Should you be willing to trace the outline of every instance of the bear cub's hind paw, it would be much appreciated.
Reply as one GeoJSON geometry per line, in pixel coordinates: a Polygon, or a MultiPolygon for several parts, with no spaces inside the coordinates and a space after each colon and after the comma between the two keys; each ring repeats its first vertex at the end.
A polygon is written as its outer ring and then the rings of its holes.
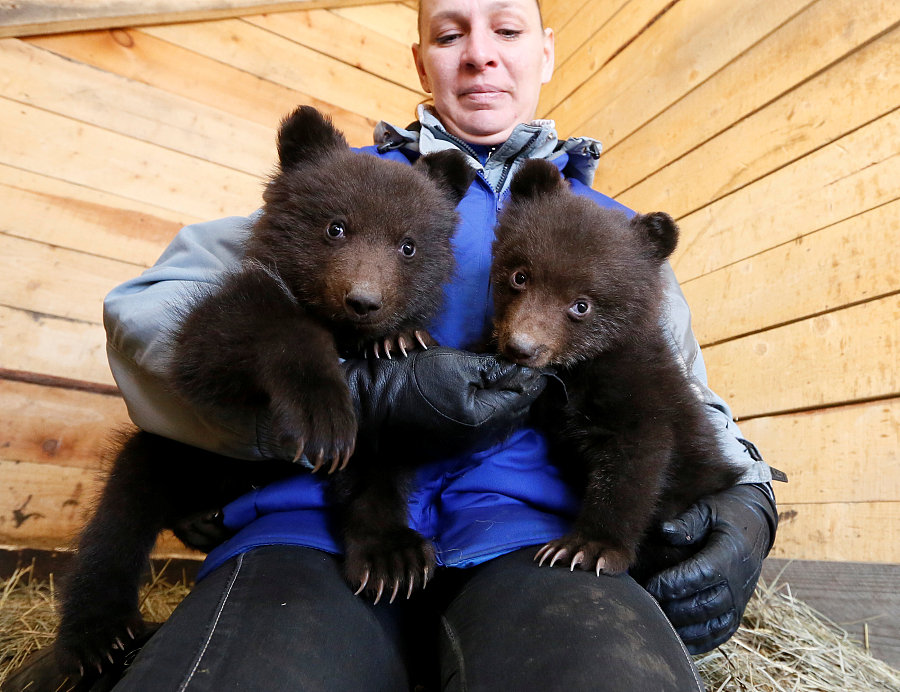
{"type": "Polygon", "coordinates": [[[435,569],[435,555],[433,545],[417,532],[407,527],[382,534],[374,534],[364,537],[347,537],[344,569],[345,575],[356,595],[363,594],[374,599],[377,604],[386,591],[390,591],[389,603],[393,602],[398,594],[405,587],[407,600],[416,588],[425,588],[435,569]]]}
{"type": "Polygon", "coordinates": [[[593,571],[598,575],[603,574],[614,575],[627,571],[635,559],[635,551],[602,539],[589,539],[576,531],[566,536],[549,542],[539,549],[534,558],[541,567],[548,558],[552,567],[558,560],[569,560],[570,572],[577,568],[588,571],[593,571]]]}
{"type": "Polygon", "coordinates": [[[76,621],[62,623],[55,647],[55,655],[59,669],[70,676],[102,673],[104,669],[120,660],[133,646],[133,641],[142,635],[146,626],[139,613],[135,611],[126,615],[120,616],[107,615],[88,618],[81,618],[76,621]]]}

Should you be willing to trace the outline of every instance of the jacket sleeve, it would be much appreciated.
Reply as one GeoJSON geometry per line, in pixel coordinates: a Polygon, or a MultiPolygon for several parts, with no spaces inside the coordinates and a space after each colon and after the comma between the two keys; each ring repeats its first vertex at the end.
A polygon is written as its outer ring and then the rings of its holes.
{"type": "Polygon", "coordinates": [[[705,364],[697,341],[692,331],[690,310],[670,265],[666,262],[663,269],[665,282],[665,301],[664,322],[676,353],[689,376],[697,394],[706,405],[709,414],[718,429],[728,460],[743,471],[740,483],[764,483],[772,480],[771,469],[763,460],[753,444],[744,438],[734,419],[727,403],[708,387],[705,364]]]}
{"type": "Polygon", "coordinates": [[[112,290],[104,301],[104,324],[107,335],[107,352],[111,371],[122,394],[132,421],[141,429],[233,457],[250,459],[270,456],[268,447],[260,442],[257,418],[264,418],[264,412],[251,420],[226,422],[203,415],[174,393],[167,384],[170,358],[169,337],[176,326],[179,313],[205,288],[216,284],[223,273],[239,263],[243,254],[243,244],[255,219],[256,215],[249,217],[233,217],[187,226],[181,230],[153,267],[112,290]]]}

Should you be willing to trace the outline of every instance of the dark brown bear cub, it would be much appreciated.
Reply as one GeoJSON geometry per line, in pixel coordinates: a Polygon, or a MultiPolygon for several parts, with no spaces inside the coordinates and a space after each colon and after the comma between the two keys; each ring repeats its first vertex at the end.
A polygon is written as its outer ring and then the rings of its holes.
{"type": "Polygon", "coordinates": [[[561,405],[547,391],[536,407],[537,424],[548,433],[553,459],[572,475],[583,492],[582,506],[570,534],[546,544],[536,556],[541,562],[563,560],[572,567],[613,574],[635,567],[646,574],[667,559],[653,543],[653,528],[688,508],[697,498],[733,486],[739,474],[724,461],[715,432],[669,343],[660,319],[663,296],[661,266],[677,244],[677,227],[666,213],[639,215],[629,220],[623,212],[605,209],[572,192],[551,163],[529,160],[512,181],[511,198],[500,218],[493,253],[492,281],[495,305],[495,336],[499,353],[514,362],[536,368],[555,367],[566,388],[567,401],[561,405]]]}
{"type": "MultiPolygon", "coordinates": [[[[207,292],[197,296],[181,316],[181,326],[172,337],[172,379],[176,393],[203,411],[215,412],[226,419],[246,420],[262,409],[271,414],[270,435],[298,461],[303,454],[316,467],[343,468],[353,452],[357,434],[356,411],[338,358],[386,339],[400,350],[430,343],[423,328],[440,307],[444,284],[454,267],[450,240],[458,221],[455,208],[475,175],[460,153],[445,152],[421,158],[413,167],[352,152],[341,134],[317,110],[303,106],[283,121],[278,140],[279,168],[264,192],[264,210],[250,232],[240,266],[207,292]]],[[[56,654],[62,671],[98,670],[144,627],[138,611],[138,583],[159,530],[177,527],[184,518],[219,507],[255,486],[303,470],[295,464],[273,460],[252,462],[230,459],[141,431],[122,444],[96,510],[82,534],[72,573],[65,588],[56,654]]],[[[428,566],[428,547],[420,536],[419,564],[409,566],[421,574],[428,566]]],[[[373,463],[373,459],[354,460],[353,466],[373,463]]]]}

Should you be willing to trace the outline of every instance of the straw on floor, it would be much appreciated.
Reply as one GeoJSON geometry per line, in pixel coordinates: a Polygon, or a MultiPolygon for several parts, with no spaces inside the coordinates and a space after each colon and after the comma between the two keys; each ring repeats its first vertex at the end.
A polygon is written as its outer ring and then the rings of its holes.
{"type": "MultiPolygon", "coordinates": [[[[900,692],[900,673],[869,654],[840,627],[792,596],[789,584],[761,584],[749,605],[740,629],[729,642],[710,653],[695,658],[700,672],[710,691],[797,692],[837,692],[877,690],[900,692]]],[[[52,642],[56,618],[54,607],[54,582],[32,579],[32,567],[19,570],[6,580],[0,580],[0,683],[35,649],[47,646],[52,642]]],[[[163,621],[189,590],[183,580],[167,581],[160,572],[142,592],[142,610],[149,621],[163,621]]]]}

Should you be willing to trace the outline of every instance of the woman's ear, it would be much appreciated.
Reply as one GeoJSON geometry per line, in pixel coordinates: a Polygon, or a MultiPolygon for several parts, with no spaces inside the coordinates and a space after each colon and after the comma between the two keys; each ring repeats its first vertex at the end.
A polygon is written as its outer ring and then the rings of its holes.
{"type": "Polygon", "coordinates": [[[427,93],[432,93],[429,80],[426,72],[424,66],[421,53],[420,44],[414,42],[411,47],[415,64],[422,88],[427,93]]]}
{"type": "Polygon", "coordinates": [[[553,74],[555,63],[555,35],[553,29],[548,27],[543,30],[543,52],[542,83],[545,84],[549,82],[553,74]]]}

